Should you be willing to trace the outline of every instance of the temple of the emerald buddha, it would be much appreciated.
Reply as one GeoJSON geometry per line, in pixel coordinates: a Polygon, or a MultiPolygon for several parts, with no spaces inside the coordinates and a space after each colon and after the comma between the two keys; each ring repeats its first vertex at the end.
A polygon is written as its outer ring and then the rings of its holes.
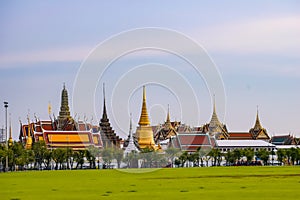
{"type": "Polygon", "coordinates": [[[64,84],[61,96],[61,104],[59,114],[57,118],[53,115],[53,120],[49,112],[49,120],[40,120],[36,117],[34,121],[30,121],[29,117],[27,118],[28,122],[26,125],[21,123],[19,139],[24,145],[27,149],[31,148],[33,143],[39,141],[45,141],[48,148],[64,148],[69,147],[75,150],[85,149],[91,146],[97,147],[99,148],[111,146],[115,146],[120,147],[121,138],[119,138],[111,127],[107,116],[105,102],[105,96],[104,98],[103,113],[102,118],[99,125],[93,125],[85,120],[83,121],[78,119],[77,121],[71,117],[69,108],[68,99],[68,93],[66,88],[64,84]]]}

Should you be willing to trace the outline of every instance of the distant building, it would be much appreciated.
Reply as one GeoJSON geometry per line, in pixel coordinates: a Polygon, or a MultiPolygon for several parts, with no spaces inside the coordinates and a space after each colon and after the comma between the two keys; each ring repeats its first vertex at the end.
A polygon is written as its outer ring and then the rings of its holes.
{"type": "Polygon", "coordinates": [[[270,141],[273,144],[277,146],[284,145],[300,145],[300,138],[297,138],[289,134],[287,135],[283,135],[273,136],[270,141]]]}
{"type": "Polygon", "coordinates": [[[250,148],[254,150],[255,151],[257,151],[261,149],[265,149],[269,151],[275,150],[276,146],[270,143],[263,140],[217,140],[216,142],[217,144],[215,148],[220,149],[222,153],[223,152],[231,151],[235,149],[241,149],[250,148]]]}

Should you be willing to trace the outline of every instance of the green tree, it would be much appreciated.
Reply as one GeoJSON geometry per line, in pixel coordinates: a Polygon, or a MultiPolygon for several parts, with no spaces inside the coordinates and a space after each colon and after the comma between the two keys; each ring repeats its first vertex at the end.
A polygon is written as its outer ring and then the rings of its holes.
{"type": "Polygon", "coordinates": [[[247,148],[243,150],[243,154],[247,159],[247,164],[249,165],[251,162],[255,154],[254,149],[250,148],[247,148]]]}
{"type": "Polygon", "coordinates": [[[96,156],[97,158],[100,153],[100,149],[94,146],[90,146],[86,149],[85,156],[86,154],[86,158],[89,162],[89,165],[91,169],[94,168],[96,168],[96,156]]]}
{"type": "Polygon", "coordinates": [[[299,150],[293,147],[290,149],[291,153],[291,164],[293,165],[297,164],[298,157],[299,157],[298,151],[299,150]]]}
{"type": "Polygon", "coordinates": [[[45,158],[44,155],[45,157],[45,151],[46,153],[47,149],[45,141],[38,141],[34,143],[32,149],[35,155],[35,167],[40,169],[42,166],[42,164],[45,158]]]}
{"type": "Polygon", "coordinates": [[[103,168],[110,168],[112,160],[113,160],[113,150],[110,148],[105,148],[101,153],[104,164],[103,168]]]}
{"type": "Polygon", "coordinates": [[[234,164],[235,161],[234,154],[233,152],[229,150],[230,151],[228,151],[224,153],[223,154],[227,167],[229,164],[230,166],[234,164]]]}
{"type": "Polygon", "coordinates": [[[114,148],[113,151],[113,157],[116,159],[117,163],[119,169],[121,164],[121,163],[123,159],[124,151],[122,149],[118,148],[114,148]]]}
{"type": "Polygon", "coordinates": [[[260,149],[254,154],[258,157],[256,158],[260,158],[264,163],[264,165],[267,165],[268,163],[270,152],[268,150],[264,149],[260,149]]]}
{"type": "Polygon", "coordinates": [[[127,167],[128,168],[137,168],[138,166],[138,160],[139,156],[137,152],[135,151],[133,151],[131,152],[125,156],[123,160],[124,160],[125,163],[126,161],[127,167]]]}
{"type": "Polygon", "coordinates": [[[167,149],[166,148],[165,152],[167,156],[168,160],[172,161],[171,162],[171,166],[173,169],[174,158],[177,157],[180,151],[178,148],[175,148],[171,147],[167,149]]]}
{"type": "Polygon", "coordinates": [[[222,154],[220,149],[212,149],[209,154],[210,154],[210,155],[213,159],[213,164],[211,165],[215,166],[218,165],[219,167],[221,162],[222,156],[222,154]]]}
{"type": "Polygon", "coordinates": [[[242,150],[240,149],[234,149],[233,152],[233,157],[235,162],[240,160],[242,156],[242,150]]]}
{"type": "Polygon", "coordinates": [[[180,161],[181,167],[184,167],[184,165],[188,159],[188,152],[185,151],[179,156],[178,160],[180,161]]]}
{"type": "Polygon", "coordinates": [[[54,161],[56,165],[55,166],[56,171],[58,169],[62,169],[64,168],[63,165],[66,161],[67,157],[67,153],[66,149],[62,148],[56,148],[58,149],[54,149],[52,155],[54,161]]]}
{"type": "Polygon", "coordinates": [[[286,153],[285,149],[278,149],[277,152],[277,159],[279,162],[281,166],[283,162],[286,157],[286,153]]]}
{"type": "Polygon", "coordinates": [[[81,170],[83,167],[85,155],[85,151],[83,150],[78,150],[80,151],[76,151],[73,153],[74,159],[74,160],[77,164],[76,165],[76,169],[78,169],[80,167],[81,170]]]}

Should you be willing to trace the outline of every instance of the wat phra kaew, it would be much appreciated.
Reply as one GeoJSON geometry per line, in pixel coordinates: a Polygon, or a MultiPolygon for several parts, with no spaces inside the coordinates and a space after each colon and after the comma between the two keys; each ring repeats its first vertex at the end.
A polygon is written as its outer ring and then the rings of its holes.
{"type": "Polygon", "coordinates": [[[191,127],[178,121],[171,121],[169,107],[165,123],[151,126],[147,109],[146,89],[144,85],[143,89],[141,114],[138,125],[135,132],[132,128],[131,119],[130,120],[130,130],[127,138],[122,139],[114,130],[111,125],[108,117],[106,108],[105,95],[103,101],[103,111],[101,120],[98,125],[88,123],[86,119],[82,120],[77,120],[71,116],[68,101],[68,93],[64,84],[61,96],[61,105],[58,117],[49,113],[49,120],[41,120],[37,118],[32,122],[28,116],[28,122],[21,124],[19,139],[27,149],[31,148],[34,142],[41,141],[45,141],[47,148],[51,149],[68,147],[74,150],[82,150],[92,146],[103,149],[108,147],[121,148],[126,152],[136,151],[138,152],[144,149],[149,149],[154,151],[163,152],[168,148],[176,148],[191,153],[201,149],[219,149],[223,152],[229,151],[236,148],[251,148],[257,151],[262,148],[271,151],[282,148],[287,148],[296,147],[300,144],[300,140],[288,134],[287,135],[270,137],[265,129],[261,124],[257,109],[256,119],[253,127],[247,132],[229,132],[225,124],[221,123],[218,118],[215,100],[212,115],[210,122],[198,127],[191,127]]]}

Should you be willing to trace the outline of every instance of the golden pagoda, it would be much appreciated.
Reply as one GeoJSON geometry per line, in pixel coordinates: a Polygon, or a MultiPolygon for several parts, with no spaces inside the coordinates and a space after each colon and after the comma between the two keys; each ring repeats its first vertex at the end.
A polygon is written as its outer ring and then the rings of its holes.
{"type": "Polygon", "coordinates": [[[140,149],[145,149],[147,148],[155,150],[157,149],[154,142],[153,133],[152,127],[150,125],[150,121],[148,115],[146,103],[146,90],[144,85],[143,87],[143,98],[141,114],[139,122],[139,126],[138,126],[136,131],[136,135],[140,149]]]}

